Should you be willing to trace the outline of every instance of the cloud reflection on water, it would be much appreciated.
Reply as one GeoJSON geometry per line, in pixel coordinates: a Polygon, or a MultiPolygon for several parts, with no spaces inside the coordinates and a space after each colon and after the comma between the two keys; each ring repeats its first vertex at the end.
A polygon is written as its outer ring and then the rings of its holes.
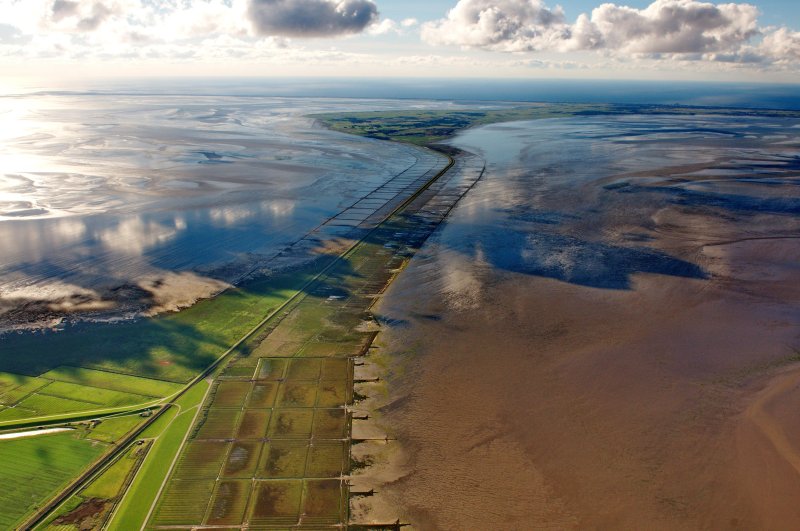
{"type": "MultiPolygon", "coordinates": [[[[602,289],[630,289],[637,274],[657,274],[699,279],[710,277],[690,243],[726,234],[724,227],[709,233],[694,221],[716,227],[720,220],[741,220],[742,216],[778,216],[772,226],[786,225],[784,218],[798,214],[800,166],[795,150],[800,143],[792,120],[731,117],[630,117],[577,118],[494,125],[468,130],[453,141],[457,147],[482,153],[488,164],[483,180],[455,210],[439,240],[442,251],[438,255],[446,292],[453,278],[469,278],[470,272],[486,271],[486,264],[498,271],[509,271],[602,289]],[[467,272],[462,266],[474,262],[467,272]],[[678,230],[673,241],[667,236],[678,230]]],[[[752,229],[756,235],[767,226],[754,223],[752,229]]]]}

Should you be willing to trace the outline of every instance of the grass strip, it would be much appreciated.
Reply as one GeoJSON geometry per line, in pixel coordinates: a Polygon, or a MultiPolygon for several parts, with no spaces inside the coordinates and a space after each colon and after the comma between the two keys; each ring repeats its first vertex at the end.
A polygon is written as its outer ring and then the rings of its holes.
{"type": "Polygon", "coordinates": [[[164,414],[142,434],[142,438],[155,438],[150,451],[119,506],[112,516],[107,529],[124,531],[142,528],[149,514],[150,509],[159,492],[161,486],[170,470],[171,465],[191,427],[201,404],[209,388],[209,383],[204,380],[197,383],[175,402],[177,406],[164,414]]]}

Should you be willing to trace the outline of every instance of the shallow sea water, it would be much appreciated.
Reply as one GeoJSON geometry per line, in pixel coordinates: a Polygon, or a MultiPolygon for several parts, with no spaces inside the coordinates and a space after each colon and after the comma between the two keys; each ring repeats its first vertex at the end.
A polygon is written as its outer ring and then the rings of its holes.
{"type": "MultiPolygon", "coordinates": [[[[739,219],[735,232],[759,234],[766,227],[746,226],[747,216],[774,216],[773,229],[785,221],[790,227],[800,210],[800,137],[797,133],[797,120],[730,117],[664,117],[638,116],[576,118],[497,124],[466,131],[451,142],[454,146],[482,155],[488,164],[484,179],[453,212],[438,243],[461,257],[496,269],[529,274],[600,288],[628,289],[635,273],[655,273],[704,279],[710,273],[683,251],[669,248],[669,232],[679,230],[679,222],[659,223],[658,217],[667,213],[704,214],[739,219]]],[[[679,237],[699,241],[732,236],[720,227],[693,227],[679,237]]]]}
{"type": "Polygon", "coordinates": [[[194,272],[228,282],[247,271],[249,264],[269,257],[414,163],[419,153],[413,148],[325,131],[305,115],[320,112],[407,108],[442,104],[408,102],[208,96],[84,94],[36,95],[0,97],[0,298],[52,298],[133,283],[145,276],[155,277],[166,272],[194,272]]]}

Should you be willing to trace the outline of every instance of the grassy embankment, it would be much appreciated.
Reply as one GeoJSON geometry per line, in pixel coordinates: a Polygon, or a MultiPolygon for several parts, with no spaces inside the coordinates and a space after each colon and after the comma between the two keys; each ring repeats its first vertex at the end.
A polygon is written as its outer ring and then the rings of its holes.
{"type": "Polygon", "coordinates": [[[191,426],[197,414],[209,387],[207,381],[200,381],[176,401],[176,406],[166,412],[142,434],[141,439],[152,440],[152,446],[139,470],[111,518],[108,529],[115,530],[140,529],[144,524],[150,509],[191,426]]]}

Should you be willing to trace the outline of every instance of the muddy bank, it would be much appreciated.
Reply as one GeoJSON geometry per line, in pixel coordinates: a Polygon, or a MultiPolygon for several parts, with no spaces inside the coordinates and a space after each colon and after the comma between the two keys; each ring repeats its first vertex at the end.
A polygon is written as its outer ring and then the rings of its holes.
{"type": "Polygon", "coordinates": [[[383,367],[388,381],[371,398],[380,426],[398,442],[373,451],[374,466],[358,480],[380,494],[354,503],[358,515],[378,521],[404,520],[421,529],[738,529],[794,529],[800,525],[800,448],[798,428],[800,320],[796,170],[798,143],[788,124],[719,122],[702,123],[626,120],[605,122],[577,119],[573,123],[491,126],[496,149],[468,133],[455,144],[482,151],[489,164],[485,177],[383,298],[378,308],[385,326],[375,364],[383,367]]]}

